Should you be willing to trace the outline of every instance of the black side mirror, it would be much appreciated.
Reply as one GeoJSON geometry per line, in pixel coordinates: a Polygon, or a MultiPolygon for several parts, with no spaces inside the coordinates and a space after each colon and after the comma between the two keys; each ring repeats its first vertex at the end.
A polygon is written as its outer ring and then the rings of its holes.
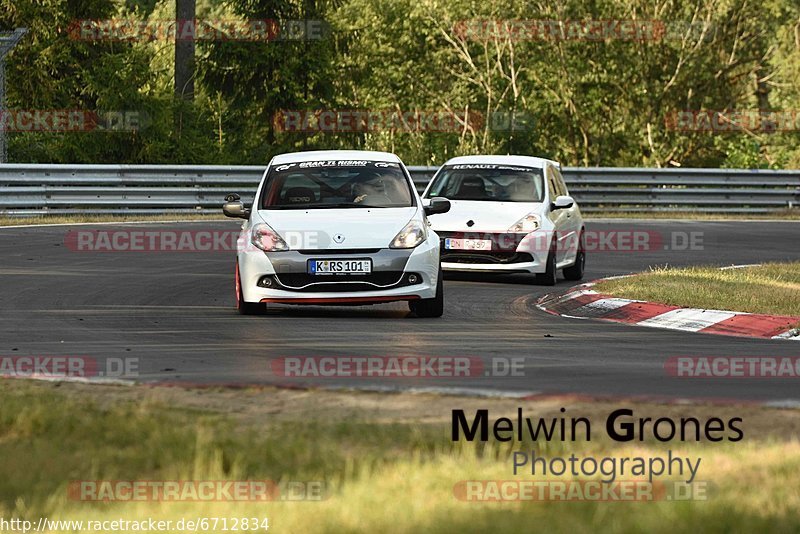
{"type": "Polygon", "coordinates": [[[443,197],[435,197],[430,200],[430,204],[428,206],[424,206],[424,209],[426,216],[437,214],[445,213],[449,211],[451,207],[451,204],[449,200],[443,197]]]}

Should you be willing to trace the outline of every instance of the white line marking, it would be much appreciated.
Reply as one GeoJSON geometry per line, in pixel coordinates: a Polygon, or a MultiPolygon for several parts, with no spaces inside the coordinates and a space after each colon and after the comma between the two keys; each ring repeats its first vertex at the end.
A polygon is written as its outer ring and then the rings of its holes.
{"type": "Polygon", "coordinates": [[[762,265],[763,264],[744,264],[742,265],[734,265],[723,267],[722,267],[718,270],[733,270],[747,268],[754,267],[758,267],[762,265]]]}
{"type": "Polygon", "coordinates": [[[775,336],[773,336],[772,339],[793,340],[800,341],[800,329],[792,329],[775,336]]]}
{"type": "Polygon", "coordinates": [[[381,393],[403,393],[426,394],[455,395],[463,396],[480,397],[509,398],[522,398],[541,393],[537,391],[519,392],[497,390],[482,388],[456,387],[413,387],[391,386],[376,386],[366,385],[364,386],[332,386],[321,388],[322,389],[337,391],[361,391],[381,393]]]}
{"type": "Polygon", "coordinates": [[[800,400],[796,399],[785,399],[781,400],[767,401],[763,403],[763,406],[768,407],[777,408],[796,409],[800,409],[800,400]]]}
{"type": "Polygon", "coordinates": [[[606,277],[595,281],[591,283],[591,285],[595,285],[597,283],[606,281],[622,279],[632,277],[637,275],[635,274],[624,274],[622,275],[618,275],[606,277]]]}
{"type": "Polygon", "coordinates": [[[679,330],[696,332],[737,315],[736,313],[724,311],[686,308],[669,311],[635,324],[642,326],[651,326],[675,330],[679,330]]]}
{"type": "Polygon", "coordinates": [[[33,375],[19,376],[8,375],[4,378],[27,379],[51,382],[68,382],[86,384],[111,385],[122,385],[131,386],[136,385],[136,381],[119,379],[103,378],[76,377],[66,376],[61,377],[57,376],[38,375],[32,374],[33,375]]]}

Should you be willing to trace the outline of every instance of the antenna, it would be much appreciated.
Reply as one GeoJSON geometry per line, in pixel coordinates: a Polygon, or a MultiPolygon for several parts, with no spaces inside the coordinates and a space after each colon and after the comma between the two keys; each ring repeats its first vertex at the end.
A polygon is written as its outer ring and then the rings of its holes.
{"type": "Polygon", "coordinates": [[[27,28],[18,28],[12,31],[0,31],[0,163],[5,163],[7,160],[7,147],[5,125],[5,114],[6,110],[5,103],[6,99],[5,90],[5,58],[17,44],[27,31],[27,28]]]}

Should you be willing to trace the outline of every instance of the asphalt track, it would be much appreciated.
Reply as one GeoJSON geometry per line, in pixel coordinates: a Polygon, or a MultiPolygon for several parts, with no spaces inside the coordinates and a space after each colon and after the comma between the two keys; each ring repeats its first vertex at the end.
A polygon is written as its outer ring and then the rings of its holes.
{"type": "MultiPolygon", "coordinates": [[[[551,316],[534,308],[538,296],[574,285],[562,279],[556,288],[534,285],[529,277],[518,275],[488,278],[459,275],[447,275],[445,317],[436,320],[409,318],[405,303],[358,307],[277,307],[264,316],[239,316],[234,309],[233,252],[75,252],[65,245],[65,234],[84,227],[57,226],[0,229],[0,356],[77,355],[99,358],[138,358],[139,381],[215,384],[293,384],[379,389],[436,388],[453,391],[640,396],[800,402],[800,379],[687,379],[667,376],[663,365],[670,356],[800,356],[799,342],[747,339],[663,330],[551,316]],[[493,358],[525,358],[524,376],[485,376],[427,379],[349,378],[288,379],[272,373],[270,360],[284,356],[401,356],[474,356],[488,362],[493,358]]],[[[645,222],[606,221],[588,223],[589,230],[632,230],[653,232],[669,241],[670,232],[702,232],[703,246],[698,250],[670,250],[658,245],[647,251],[597,251],[589,256],[585,280],[640,271],[653,265],[742,264],[774,260],[800,260],[800,222],[645,222]]],[[[236,221],[137,225],[136,229],[235,229],[236,221]]],[[[125,225],[87,228],[132,228],[125,225]]]]}

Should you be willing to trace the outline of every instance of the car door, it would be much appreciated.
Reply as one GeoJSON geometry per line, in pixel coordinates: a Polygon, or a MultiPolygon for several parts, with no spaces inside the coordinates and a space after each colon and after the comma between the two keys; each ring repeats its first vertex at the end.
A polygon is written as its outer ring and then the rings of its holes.
{"type": "MultiPolygon", "coordinates": [[[[564,254],[562,259],[570,264],[574,262],[578,249],[579,234],[582,227],[582,219],[576,202],[569,209],[559,210],[567,215],[563,219],[565,237],[564,244],[564,254]]],[[[560,195],[569,195],[569,193],[560,170],[554,166],[554,173],[557,187],[560,195]]]]}
{"type": "Polygon", "coordinates": [[[569,215],[568,210],[552,210],[552,204],[559,195],[563,194],[559,186],[555,167],[548,163],[545,169],[545,176],[548,190],[549,202],[549,212],[548,216],[554,226],[555,236],[557,241],[556,260],[557,264],[563,262],[565,257],[567,241],[567,236],[569,229],[569,215]]]}

